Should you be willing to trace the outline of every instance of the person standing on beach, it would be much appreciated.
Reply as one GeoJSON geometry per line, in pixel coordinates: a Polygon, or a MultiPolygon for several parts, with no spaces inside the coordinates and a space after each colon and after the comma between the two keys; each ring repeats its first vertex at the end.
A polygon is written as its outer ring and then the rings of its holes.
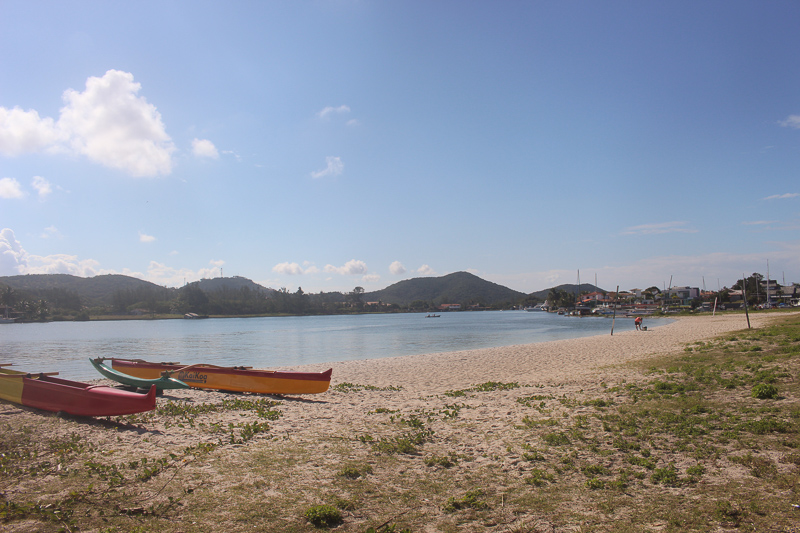
{"type": "Polygon", "coordinates": [[[643,321],[642,317],[638,316],[635,319],[635,329],[637,330],[641,330],[642,322],[643,321]]]}

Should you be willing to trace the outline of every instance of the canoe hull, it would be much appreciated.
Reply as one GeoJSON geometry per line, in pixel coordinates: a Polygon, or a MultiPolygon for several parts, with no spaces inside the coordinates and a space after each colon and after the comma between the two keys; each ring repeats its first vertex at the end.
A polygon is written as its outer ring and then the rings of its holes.
{"type": "Polygon", "coordinates": [[[149,389],[152,385],[156,386],[157,390],[174,389],[187,389],[190,387],[185,383],[174,378],[162,377],[155,379],[143,379],[119,372],[103,364],[101,360],[90,359],[91,363],[99,373],[111,380],[133,387],[144,389],[149,389]]]}
{"type": "Polygon", "coordinates": [[[86,383],[71,381],[40,374],[29,377],[20,372],[14,372],[7,370],[0,370],[0,398],[26,406],[53,412],[61,412],[78,416],[118,416],[154,410],[156,403],[156,389],[153,385],[147,394],[140,394],[104,386],[91,385],[86,383]]]}
{"type": "Polygon", "coordinates": [[[207,365],[195,365],[188,367],[178,364],[157,363],[112,359],[112,368],[120,372],[144,379],[156,379],[162,376],[162,372],[173,372],[171,376],[195,388],[266,394],[315,394],[327,391],[330,385],[332,369],[322,372],[291,372],[245,369],[207,365]]]}

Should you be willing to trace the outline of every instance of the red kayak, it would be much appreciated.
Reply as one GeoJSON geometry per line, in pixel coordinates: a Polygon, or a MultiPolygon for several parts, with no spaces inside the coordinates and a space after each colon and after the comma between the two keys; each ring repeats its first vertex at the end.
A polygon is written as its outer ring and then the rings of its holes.
{"type": "Polygon", "coordinates": [[[153,410],[156,403],[156,387],[152,386],[147,394],[140,394],[102,385],[94,385],[57,378],[44,374],[31,374],[0,368],[0,398],[26,406],[53,412],[60,412],[80,416],[115,416],[131,414],[153,410]]]}

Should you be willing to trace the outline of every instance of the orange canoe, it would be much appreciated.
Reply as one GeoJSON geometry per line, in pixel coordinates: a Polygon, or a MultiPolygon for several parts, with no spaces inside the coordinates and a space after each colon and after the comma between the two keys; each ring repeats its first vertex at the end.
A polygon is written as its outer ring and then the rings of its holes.
{"type": "Polygon", "coordinates": [[[313,394],[327,391],[330,384],[332,369],[322,372],[297,372],[258,370],[247,367],[223,367],[206,364],[184,365],[177,363],[156,363],[143,361],[112,358],[112,368],[117,371],[143,379],[158,379],[164,375],[168,375],[185,383],[191,387],[239,392],[248,392],[266,394],[313,394]]]}

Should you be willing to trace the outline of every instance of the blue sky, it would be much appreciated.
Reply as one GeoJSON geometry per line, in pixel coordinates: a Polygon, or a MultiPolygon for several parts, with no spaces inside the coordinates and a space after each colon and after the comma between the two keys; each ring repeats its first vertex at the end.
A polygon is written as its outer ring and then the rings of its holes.
{"type": "Polygon", "coordinates": [[[520,291],[530,292],[581,279],[607,289],[675,285],[731,286],[740,275],[758,272],[787,283],[800,281],[800,15],[798,2],[680,1],[450,2],[321,1],[317,2],[64,2],[3,0],[0,71],[0,276],[30,273],[127,274],[172,287],[205,277],[240,275],[270,287],[310,292],[383,288],[403,279],[465,271],[520,291]]]}

